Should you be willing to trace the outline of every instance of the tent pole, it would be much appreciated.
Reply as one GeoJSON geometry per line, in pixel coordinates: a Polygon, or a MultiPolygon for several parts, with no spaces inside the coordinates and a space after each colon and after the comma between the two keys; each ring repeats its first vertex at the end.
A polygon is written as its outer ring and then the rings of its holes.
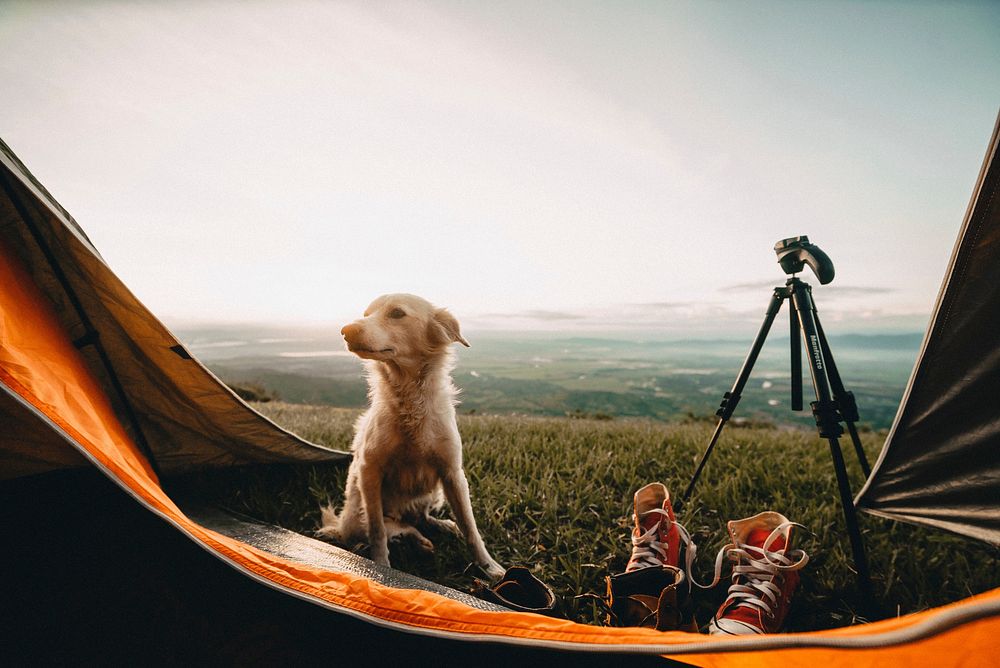
{"type": "Polygon", "coordinates": [[[77,349],[90,344],[94,347],[105,369],[128,420],[131,424],[137,444],[149,463],[155,475],[160,478],[160,472],[148,442],[140,426],[137,416],[117,375],[106,351],[100,339],[99,333],[94,327],[79,298],[38,227],[34,222],[10,181],[6,170],[0,170],[0,182],[22,220],[25,224],[71,303],[86,331],[83,336],[73,342],[77,349]]]}

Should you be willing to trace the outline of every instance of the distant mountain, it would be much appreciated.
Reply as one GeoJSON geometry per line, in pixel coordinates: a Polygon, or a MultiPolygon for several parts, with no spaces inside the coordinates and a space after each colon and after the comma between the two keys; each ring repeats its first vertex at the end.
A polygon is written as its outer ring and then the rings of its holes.
{"type": "MultiPolygon", "coordinates": [[[[892,350],[907,349],[918,350],[923,340],[924,334],[919,332],[884,334],[846,334],[828,335],[829,342],[834,349],[840,346],[860,347],[871,349],[883,349],[892,350]]],[[[727,338],[701,339],[686,338],[668,342],[679,345],[716,346],[731,346],[740,344],[749,346],[753,340],[727,338]]],[[[777,326],[776,324],[768,338],[769,342],[788,341],[788,335],[777,335],[774,330],[777,326]]],[[[787,325],[781,329],[786,329],[787,325]]]]}
{"type": "Polygon", "coordinates": [[[831,345],[848,345],[876,349],[907,349],[918,350],[923,342],[924,334],[915,332],[914,333],[873,335],[863,334],[848,334],[829,337],[831,345]]]}

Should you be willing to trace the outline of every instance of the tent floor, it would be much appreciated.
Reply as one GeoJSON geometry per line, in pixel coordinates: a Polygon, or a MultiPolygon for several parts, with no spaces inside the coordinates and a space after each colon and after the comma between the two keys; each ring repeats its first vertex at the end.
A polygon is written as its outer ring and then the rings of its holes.
{"type": "Polygon", "coordinates": [[[260,522],[207,504],[201,499],[185,495],[180,497],[172,496],[187,517],[204,527],[276,556],[323,570],[350,573],[392,588],[430,591],[481,610],[504,611],[503,607],[483,600],[471,595],[390,567],[381,566],[366,558],[319,540],[273,525],[260,522]]]}
{"type": "Polygon", "coordinates": [[[5,532],[0,561],[4,573],[3,602],[0,612],[0,642],[7,665],[31,664],[218,665],[287,665],[305,662],[419,665],[423,663],[477,665],[554,665],[595,666],[621,662],[640,666],[670,663],[655,657],[567,653],[488,643],[447,641],[388,630],[282,594],[237,573],[147,510],[95,470],[74,470],[6,482],[0,486],[0,524],[5,532]]]}

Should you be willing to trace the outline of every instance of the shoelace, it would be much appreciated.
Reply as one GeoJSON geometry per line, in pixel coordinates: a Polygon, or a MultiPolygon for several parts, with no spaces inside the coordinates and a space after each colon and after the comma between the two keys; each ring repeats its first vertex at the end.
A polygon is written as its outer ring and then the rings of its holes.
{"type": "MultiPolygon", "coordinates": [[[[666,543],[656,540],[658,531],[663,518],[661,522],[654,525],[644,533],[637,535],[633,532],[631,539],[633,547],[632,553],[629,563],[638,563],[640,568],[662,566],[666,558],[666,550],[668,546],[666,543]]],[[[695,556],[697,551],[697,547],[684,526],[674,520],[673,525],[677,527],[680,538],[686,549],[685,568],[686,573],[690,574],[695,556]]],[[[643,517],[652,513],[660,514],[669,522],[669,513],[661,508],[655,508],[642,514],[643,517]]],[[[634,515],[632,521],[636,521],[634,515]]]]}
{"type": "Polygon", "coordinates": [[[795,561],[778,552],[770,551],[770,547],[777,538],[784,536],[787,544],[787,531],[793,526],[804,527],[794,522],[785,522],[776,527],[772,531],[761,547],[731,544],[724,546],[716,557],[714,579],[710,585],[702,585],[689,576],[689,580],[704,589],[712,588],[720,581],[723,559],[727,557],[736,563],[733,568],[732,575],[733,583],[729,589],[727,601],[737,601],[734,607],[748,607],[761,609],[769,616],[773,616],[775,607],[781,588],[771,580],[776,573],[800,570],[808,563],[809,556],[801,549],[792,550],[789,554],[796,557],[795,561]]]}

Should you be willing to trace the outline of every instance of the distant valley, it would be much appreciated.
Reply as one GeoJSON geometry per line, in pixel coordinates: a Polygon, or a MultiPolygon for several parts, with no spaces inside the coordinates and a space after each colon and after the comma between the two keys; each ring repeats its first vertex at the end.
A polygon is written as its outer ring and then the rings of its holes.
{"type": "MultiPolygon", "coordinates": [[[[472,348],[456,348],[455,382],[462,390],[460,412],[578,416],[604,419],[646,417],[664,420],[710,419],[735,379],[753,339],[657,340],[646,333],[575,336],[570,332],[469,332],[472,348]]],[[[190,351],[226,382],[257,384],[288,402],[357,407],[365,405],[365,384],[360,360],[347,352],[336,329],[234,326],[189,328],[177,332],[190,351]]],[[[830,344],[846,388],[855,392],[863,426],[881,430],[890,427],[923,338],[921,333],[875,335],[831,335],[830,344]]],[[[808,403],[814,398],[807,368],[803,374],[805,412],[790,411],[789,343],[774,332],[762,351],[735,417],[778,424],[813,425],[808,403]]]]}

